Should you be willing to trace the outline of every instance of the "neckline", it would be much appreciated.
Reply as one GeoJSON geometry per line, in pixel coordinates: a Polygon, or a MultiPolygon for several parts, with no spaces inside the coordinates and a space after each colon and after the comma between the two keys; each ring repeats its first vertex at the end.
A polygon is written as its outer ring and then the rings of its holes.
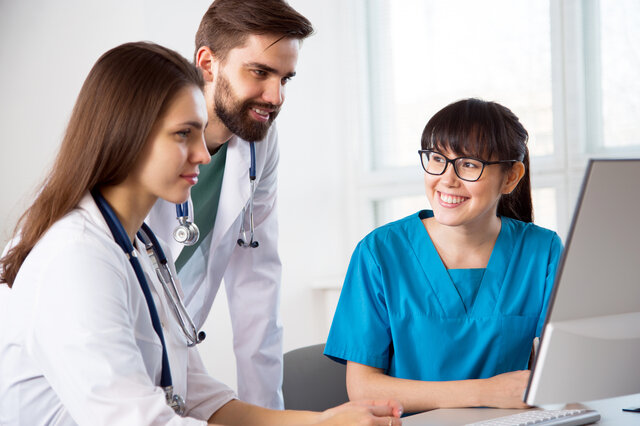
{"type": "MultiPolygon", "coordinates": [[[[467,313],[466,308],[446,268],[435,247],[431,238],[422,221],[425,218],[433,217],[433,210],[421,210],[415,216],[414,225],[420,228],[412,230],[415,236],[411,237],[416,255],[424,273],[425,280],[432,288],[433,292],[438,300],[445,316],[461,316],[469,314],[479,314],[483,306],[495,308],[498,296],[505,276],[508,263],[507,254],[503,247],[507,244],[510,235],[508,221],[501,217],[501,228],[493,248],[477,293],[476,300],[471,312],[467,313]]],[[[471,269],[482,269],[480,268],[467,268],[471,269]]]]}

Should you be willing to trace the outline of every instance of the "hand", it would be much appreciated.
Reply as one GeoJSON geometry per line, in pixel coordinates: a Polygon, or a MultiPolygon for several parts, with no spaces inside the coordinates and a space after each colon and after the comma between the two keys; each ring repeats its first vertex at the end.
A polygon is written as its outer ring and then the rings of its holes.
{"type": "Polygon", "coordinates": [[[529,408],[530,406],[523,402],[523,397],[529,378],[531,372],[528,370],[521,370],[500,374],[485,380],[487,385],[483,392],[484,396],[480,405],[499,408],[529,408]]]}
{"type": "Polygon", "coordinates": [[[321,415],[321,422],[317,425],[362,425],[397,426],[402,424],[400,417],[403,411],[402,407],[397,401],[391,400],[365,400],[361,401],[354,401],[343,404],[337,407],[326,410],[321,415]]]}

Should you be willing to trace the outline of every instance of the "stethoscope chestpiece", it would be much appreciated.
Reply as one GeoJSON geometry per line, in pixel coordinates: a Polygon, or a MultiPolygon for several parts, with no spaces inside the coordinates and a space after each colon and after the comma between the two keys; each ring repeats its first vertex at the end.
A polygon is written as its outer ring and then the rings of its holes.
{"type": "Polygon", "coordinates": [[[176,204],[176,212],[179,225],[174,229],[173,234],[174,240],[186,246],[190,246],[195,244],[198,241],[200,232],[196,224],[189,220],[188,207],[188,201],[181,204],[176,204]]]}
{"type": "Polygon", "coordinates": [[[186,246],[190,246],[195,244],[199,238],[199,229],[195,223],[189,222],[187,218],[181,217],[178,218],[179,224],[174,230],[173,235],[174,240],[186,246]]]}

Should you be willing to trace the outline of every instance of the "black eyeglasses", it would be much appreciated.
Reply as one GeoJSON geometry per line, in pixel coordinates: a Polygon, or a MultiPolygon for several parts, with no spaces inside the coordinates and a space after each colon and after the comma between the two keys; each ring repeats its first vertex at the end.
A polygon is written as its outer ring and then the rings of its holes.
{"type": "Polygon", "coordinates": [[[423,169],[428,173],[432,175],[442,175],[446,170],[449,163],[453,165],[455,173],[460,179],[470,182],[474,182],[480,179],[485,166],[496,164],[516,162],[519,160],[510,160],[486,161],[469,157],[459,157],[454,159],[450,159],[437,151],[429,150],[418,150],[420,156],[423,169]]]}

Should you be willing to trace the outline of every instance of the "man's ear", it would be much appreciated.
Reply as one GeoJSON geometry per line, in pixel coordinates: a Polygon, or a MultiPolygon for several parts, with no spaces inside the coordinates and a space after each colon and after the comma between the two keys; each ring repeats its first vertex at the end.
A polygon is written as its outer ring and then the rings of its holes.
{"type": "Polygon", "coordinates": [[[525,173],[525,167],[523,163],[518,161],[513,164],[511,168],[507,172],[503,186],[502,193],[507,194],[511,193],[516,187],[524,175],[525,173]]]}
{"type": "Polygon", "coordinates": [[[215,75],[215,69],[217,62],[213,53],[210,48],[206,46],[201,46],[198,50],[196,54],[195,62],[197,67],[201,70],[205,82],[213,82],[215,75]]]}

